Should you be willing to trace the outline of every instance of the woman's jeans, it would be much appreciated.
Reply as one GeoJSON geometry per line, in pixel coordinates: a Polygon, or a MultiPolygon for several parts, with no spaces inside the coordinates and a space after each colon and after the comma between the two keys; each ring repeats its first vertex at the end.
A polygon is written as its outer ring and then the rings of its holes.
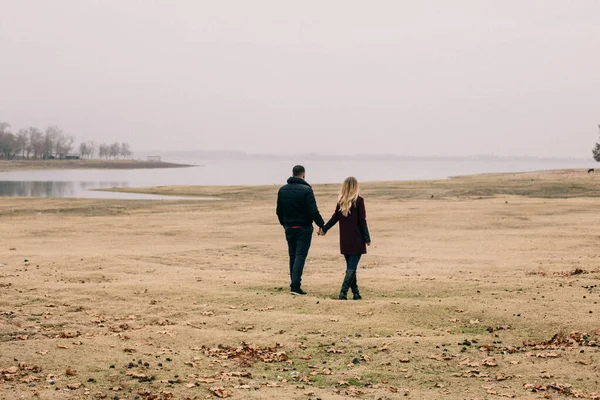
{"type": "Polygon", "coordinates": [[[346,262],[347,268],[345,277],[342,286],[340,294],[340,298],[345,298],[349,288],[351,290],[355,297],[359,296],[359,291],[357,283],[356,274],[358,265],[362,255],[344,255],[346,262]]]}

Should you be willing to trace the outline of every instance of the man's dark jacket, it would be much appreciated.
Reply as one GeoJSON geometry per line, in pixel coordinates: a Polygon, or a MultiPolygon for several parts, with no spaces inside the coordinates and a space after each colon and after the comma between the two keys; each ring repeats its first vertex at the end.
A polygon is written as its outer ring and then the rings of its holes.
{"type": "Polygon", "coordinates": [[[319,212],[313,191],[311,187],[305,180],[295,177],[290,177],[285,185],[281,187],[278,193],[277,208],[277,214],[281,225],[289,227],[294,226],[308,227],[312,225],[313,220],[321,229],[324,225],[324,221],[319,212]]]}

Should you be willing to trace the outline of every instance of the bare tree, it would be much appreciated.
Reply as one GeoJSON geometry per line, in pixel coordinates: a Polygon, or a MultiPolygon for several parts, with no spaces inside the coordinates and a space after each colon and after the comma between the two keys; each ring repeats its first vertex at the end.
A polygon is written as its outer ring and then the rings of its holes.
{"type": "Polygon", "coordinates": [[[115,142],[109,146],[109,154],[112,158],[116,159],[119,156],[120,152],[120,144],[117,142],[115,142]]]}
{"type": "MultiPolygon", "coordinates": [[[[593,155],[593,158],[596,160],[594,161],[600,162],[600,143],[596,143],[595,146],[592,151],[593,155]]],[[[599,131],[600,129],[600,125],[598,125],[599,131]]],[[[599,134],[600,136],[600,133],[599,134]]]]}
{"type": "Polygon", "coordinates": [[[72,150],[74,146],[75,139],[73,136],[67,135],[63,135],[62,137],[61,135],[59,142],[60,144],[58,153],[60,154],[62,158],[66,157],[72,150]]]}
{"type": "Polygon", "coordinates": [[[18,147],[17,142],[16,136],[10,131],[10,124],[4,122],[0,122],[0,158],[13,159],[18,152],[17,147],[18,147]]]}
{"type": "Polygon", "coordinates": [[[0,121],[0,140],[4,135],[5,133],[9,133],[10,131],[10,124],[6,122],[0,121]]]}
{"type": "Polygon", "coordinates": [[[132,153],[131,148],[129,143],[121,143],[120,148],[120,156],[124,159],[132,156],[132,153]]]}
{"type": "Polygon", "coordinates": [[[100,144],[99,147],[99,157],[102,158],[108,158],[110,155],[110,146],[106,144],[100,144]]]}
{"type": "Polygon", "coordinates": [[[65,135],[62,130],[58,127],[52,127],[53,131],[54,149],[54,154],[62,159],[66,157],[72,149],[74,144],[75,140],[73,136],[65,135]]]}
{"type": "Polygon", "coordinates": [[[20,153],[23,158],[25,157],[25,153],[29,147],[29,138],[26,130],[24,129],[20,129],[17,134],[16,137],[16,143],[18,150],[18,154],[20,153]]]}
{"type": "Polygon", "coordinates": [[[97,151],[97,144],[93,141],[89,141],[88,143],[87,141],[88,153],[88,157],[92,159],[97,151]]]}
{"type": "Polygon", "coordinates": [[[79,147],[79,151],[82,157],[86,157],[91,159],[97,151],[97,147],[94,141],[88,141],[88,142],[84,142],[80,143],[79,147]]]}
{"type": "Polygon", "coordinates": [[[5,154],[8,140],[8,136],[10,133],[10,124],[0,121],[0,158],[6,158],[5,154]]]}
{"type": "Polygon", "coordinates": [[[42,152],[42,158],[46,159],[50,158],[54,158],[57,153],[56,143],[58,138],[62,131],[59,127],[55,126],[48,126],[45,132],[43,143],[42,152]]]}
{"type": "Polygon", "coordinates": [[[81,142],[79,146],[79,151],[82,157],[86,158],[89,152],[88,143],[86,142],[81,142]]]}
{"type": "Polygon", "coordinates": [[[23,137],[20,140],[24,143],[23,150],[23,157],[29,159],[33,151],[33,147],[31,139],[30,130],[28,130],[32,128],[26,129],[22,128],[24,129],[19,130],[19,136],[23,137]]]}
{"type": "Polygon", "coordinates": [[[27,131],[29,138],[29,148],[27,149],[29,158],[29,154],[33,153],[33,158],[37,158],[41,156],[43,152],[44,144],[44,137],[42,132],[38,129],[34,127],[29,127],[27,131]]]}
{"type": "Polygon", "coordinates": [[[11,132],[4,132],[0,138],[0,158],[5,158],[10,160],[14,159],[14,158],[19,151],[16,136],[11,132]]]}

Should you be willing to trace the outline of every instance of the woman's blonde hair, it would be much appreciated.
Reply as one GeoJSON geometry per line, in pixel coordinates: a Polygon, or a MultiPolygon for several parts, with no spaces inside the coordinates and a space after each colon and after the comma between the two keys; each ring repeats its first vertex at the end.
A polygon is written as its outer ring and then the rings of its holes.
{"type": "Polygon", "coordinates": [[[359,194],[359,187],[357,179],[353,177],[347,177],[342,186],[340,194],[338,199],[341,212],[343,216],[347,217],[350,213],[351,208],[357,199],[359,194]]]}

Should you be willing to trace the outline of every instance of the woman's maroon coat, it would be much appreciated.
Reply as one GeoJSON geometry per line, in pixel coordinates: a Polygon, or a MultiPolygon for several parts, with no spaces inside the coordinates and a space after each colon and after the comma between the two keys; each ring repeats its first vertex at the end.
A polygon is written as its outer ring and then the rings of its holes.
{"type": "Polygon", "coordinates": [[[357,255],[366,253],[366,243],[370,243],[370,238],[366,218],[366,211],[363,197],[359,196],[351,208],[348,216],[343,216],[341,212],[339,202],[337,205],[334,213],[329,221],[323,229],[325,233],[338,222],[340,226],[340,250],[343,255],[357,255]]]}

